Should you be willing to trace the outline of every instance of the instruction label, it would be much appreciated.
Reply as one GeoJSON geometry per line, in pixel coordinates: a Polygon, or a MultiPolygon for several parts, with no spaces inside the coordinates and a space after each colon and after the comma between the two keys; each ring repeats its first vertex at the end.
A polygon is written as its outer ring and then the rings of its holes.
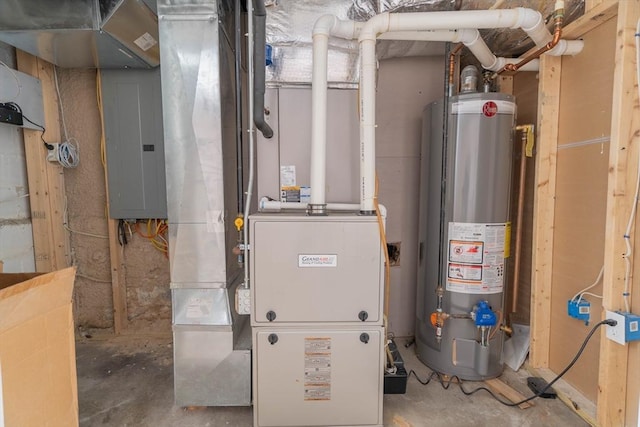
{"type": "Polygon", "coordinates": [[[307,337],[305,341],[304,366],[304,400],[307,401],[331,400],[331,338],[319,337],[307,337]]]}
{"type": "Polygon", "coordinates": [[[489,294],[502,292],[504,284],[504,260],[508,250],[509,223],[464,223],[450,222],[448,232],[449,243],[448,252],[448,265],[446,289],[453,292],[472,294],[489,294]]]}

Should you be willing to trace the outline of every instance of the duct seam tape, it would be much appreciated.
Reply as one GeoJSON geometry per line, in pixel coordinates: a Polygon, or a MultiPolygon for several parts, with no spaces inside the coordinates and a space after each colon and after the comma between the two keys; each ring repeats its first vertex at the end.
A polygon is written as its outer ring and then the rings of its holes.
{"type": "Polygon", "coordinates": [[[482,114],[486,104],[491,103],[495,104],[497,110],[495,114],[515,114],[515,103],[501,100],[483,100],[479,99],[477,100],[467,100],[453,103],[451,110],[453,114],[482,114]]]}

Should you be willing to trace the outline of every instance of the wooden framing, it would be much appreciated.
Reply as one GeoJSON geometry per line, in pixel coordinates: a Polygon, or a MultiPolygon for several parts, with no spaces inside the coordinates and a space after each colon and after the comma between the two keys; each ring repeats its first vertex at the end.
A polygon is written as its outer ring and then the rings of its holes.
{"type": "MultiPolygon", "coordinates": [[[[62,166],[46,161],[47,151],[43,144],[40,131],[24,129],[25,152],[30,199],[36,269],[37,272],[49,272],[69,266],[70,249],[69,237],[64,227],[64,214],[65,190],[62,166]]],[[[61,136],[59,121],[59,102],[55,88],[53,65],[17,49],[17,60],[18,70],[39,79],[42,85],[45,123],[40,123],[47,129],[42,138],[48,142],[60,142],[61,136]]]]}
{"type": "Polygon", "coordinates": [[[537,137],[538,151],[536,159],[536,188],[534,197],[533,236],[533,254],[531,315],[532,316],[530,362],[534,368],[547,368],[549,364],[549,351],[551,312],[551,294],[554,228],[554,213],[556,178],[558,126],[560,94],[561,58],[544,56],[540,59],[537,137]]]}
{"type": "MultiPolygon", "coordinates": [[[[640,117],[638,111],[638,94],[636,84],[636,51],[634,38],[637,20],[640,16],[640,0],[628,0],[619,2],[618,9],[616,49],[613,96],[607,201],[607,214],[605,244],[605,262],[603,296],[603,306],[610,310],[624,310],[623,300],[625,263],[620,254],[626,253],[625,236],[629,216],[635,203],[634,196],[637,171],[638,145],[640,141],[640,117]]],[[[599,423],[603,426],[616,426],[627,425],[626,414],[629,346],[623,346],[602,338],[600,351],[598,409],[597,413],[599,423]]],[[[631,260],[632,267],[636,258],[631,260]]]]}
{"type": "MultiPolygon", "coordinates": [[[[563,36],[569,39],[579,38],[610,19],[617,16],[616,47],[607,194],[603,307],[610,310],[624,309],[622,295],[624,287],[624,260],[621,256],[626,250],[623,237],[632,207],[637,170],[636,165],[640,140],[640,120],[636,82],[635,35],[637,21],[640,16],[640,0],[593,0],[587,2],[587,13],[566,28],[563,36]]],[[[534,223],[532,290],[532,318],[530,363],[533,368],[549,368],[549,354],[551,319],[551,300],[556,177],[560,84],[562,72],[562,59],[542,57],[539,76],[538,139],[534,223]]],[[[637,371],[630,370],[629,348],[635,344],[621,346],[603,337],[600,345],[597,408],[597,423],[602,426],[636,425],[638,397],[628,395],[627,390],[637,394],[637,387],[630,385],[637,381],[637,371]]],[[[632,280],[634,291],[638,290],[637,280],[632,280]]],[[[632,262],[640,260],[637,254],[632,262]]]]}
{"type": "MultiPolygon", "coordinates": [[[[124,247],[119,244],[118,233],[118,220],[107,217],[107,224],[109,243],[110,267],[111,274],[113,313],[114,333],[117,335],[125,331],[128,326],[128,318],[124,253],[124,247]]],[[[109,216],[110,209],[108,172],[106,154],[103,150],[105,150],[105,139],[102,97],[98,95],[97,103],[98,101],[99,116],[101,131],[100,141],[101,153],[103,160],[104,177],[105,181],[106,207],[106,215],[109,216]]],[[[96,85],[100,94],[102,90],[100,70],[96,70],[96,85]]]]}
{"type": "MultiPolygon", "coordinates": [[[[126,299],[126,284],[123,252],[124,248],[118,244],[118,220],[108,218],[109,247],[112,288],[114,331],[115,335],[124,332],[128,325],[128,315],[126,299]]],[[[107,190],[107,200],[108,198],[108,188],[107,190]]]]}

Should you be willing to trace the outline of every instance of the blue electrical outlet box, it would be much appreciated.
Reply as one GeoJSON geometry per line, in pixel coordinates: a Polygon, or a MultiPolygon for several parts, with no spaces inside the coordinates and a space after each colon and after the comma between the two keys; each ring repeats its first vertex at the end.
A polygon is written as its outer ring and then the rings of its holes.
{"type": "Polygon", "coordinates": [[[574,300],[573,299],[568,301],[568,314],[569,316],[585,322],[585,326],[589,324],[590,316],[590,303],[586,299],[574,300]]]}

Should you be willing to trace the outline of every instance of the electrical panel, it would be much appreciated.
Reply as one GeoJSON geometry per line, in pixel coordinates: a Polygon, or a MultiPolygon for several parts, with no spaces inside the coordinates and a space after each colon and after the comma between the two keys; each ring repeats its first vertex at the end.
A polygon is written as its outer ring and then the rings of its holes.
{"type": "Polygon", "coordinates": [[[160,68],[150,70],[101,70],[103,111],[105,130],[109,196],[111,218],[122,219],[153,218],[167,218],[167,212],[161,95],[160,68]]]}

